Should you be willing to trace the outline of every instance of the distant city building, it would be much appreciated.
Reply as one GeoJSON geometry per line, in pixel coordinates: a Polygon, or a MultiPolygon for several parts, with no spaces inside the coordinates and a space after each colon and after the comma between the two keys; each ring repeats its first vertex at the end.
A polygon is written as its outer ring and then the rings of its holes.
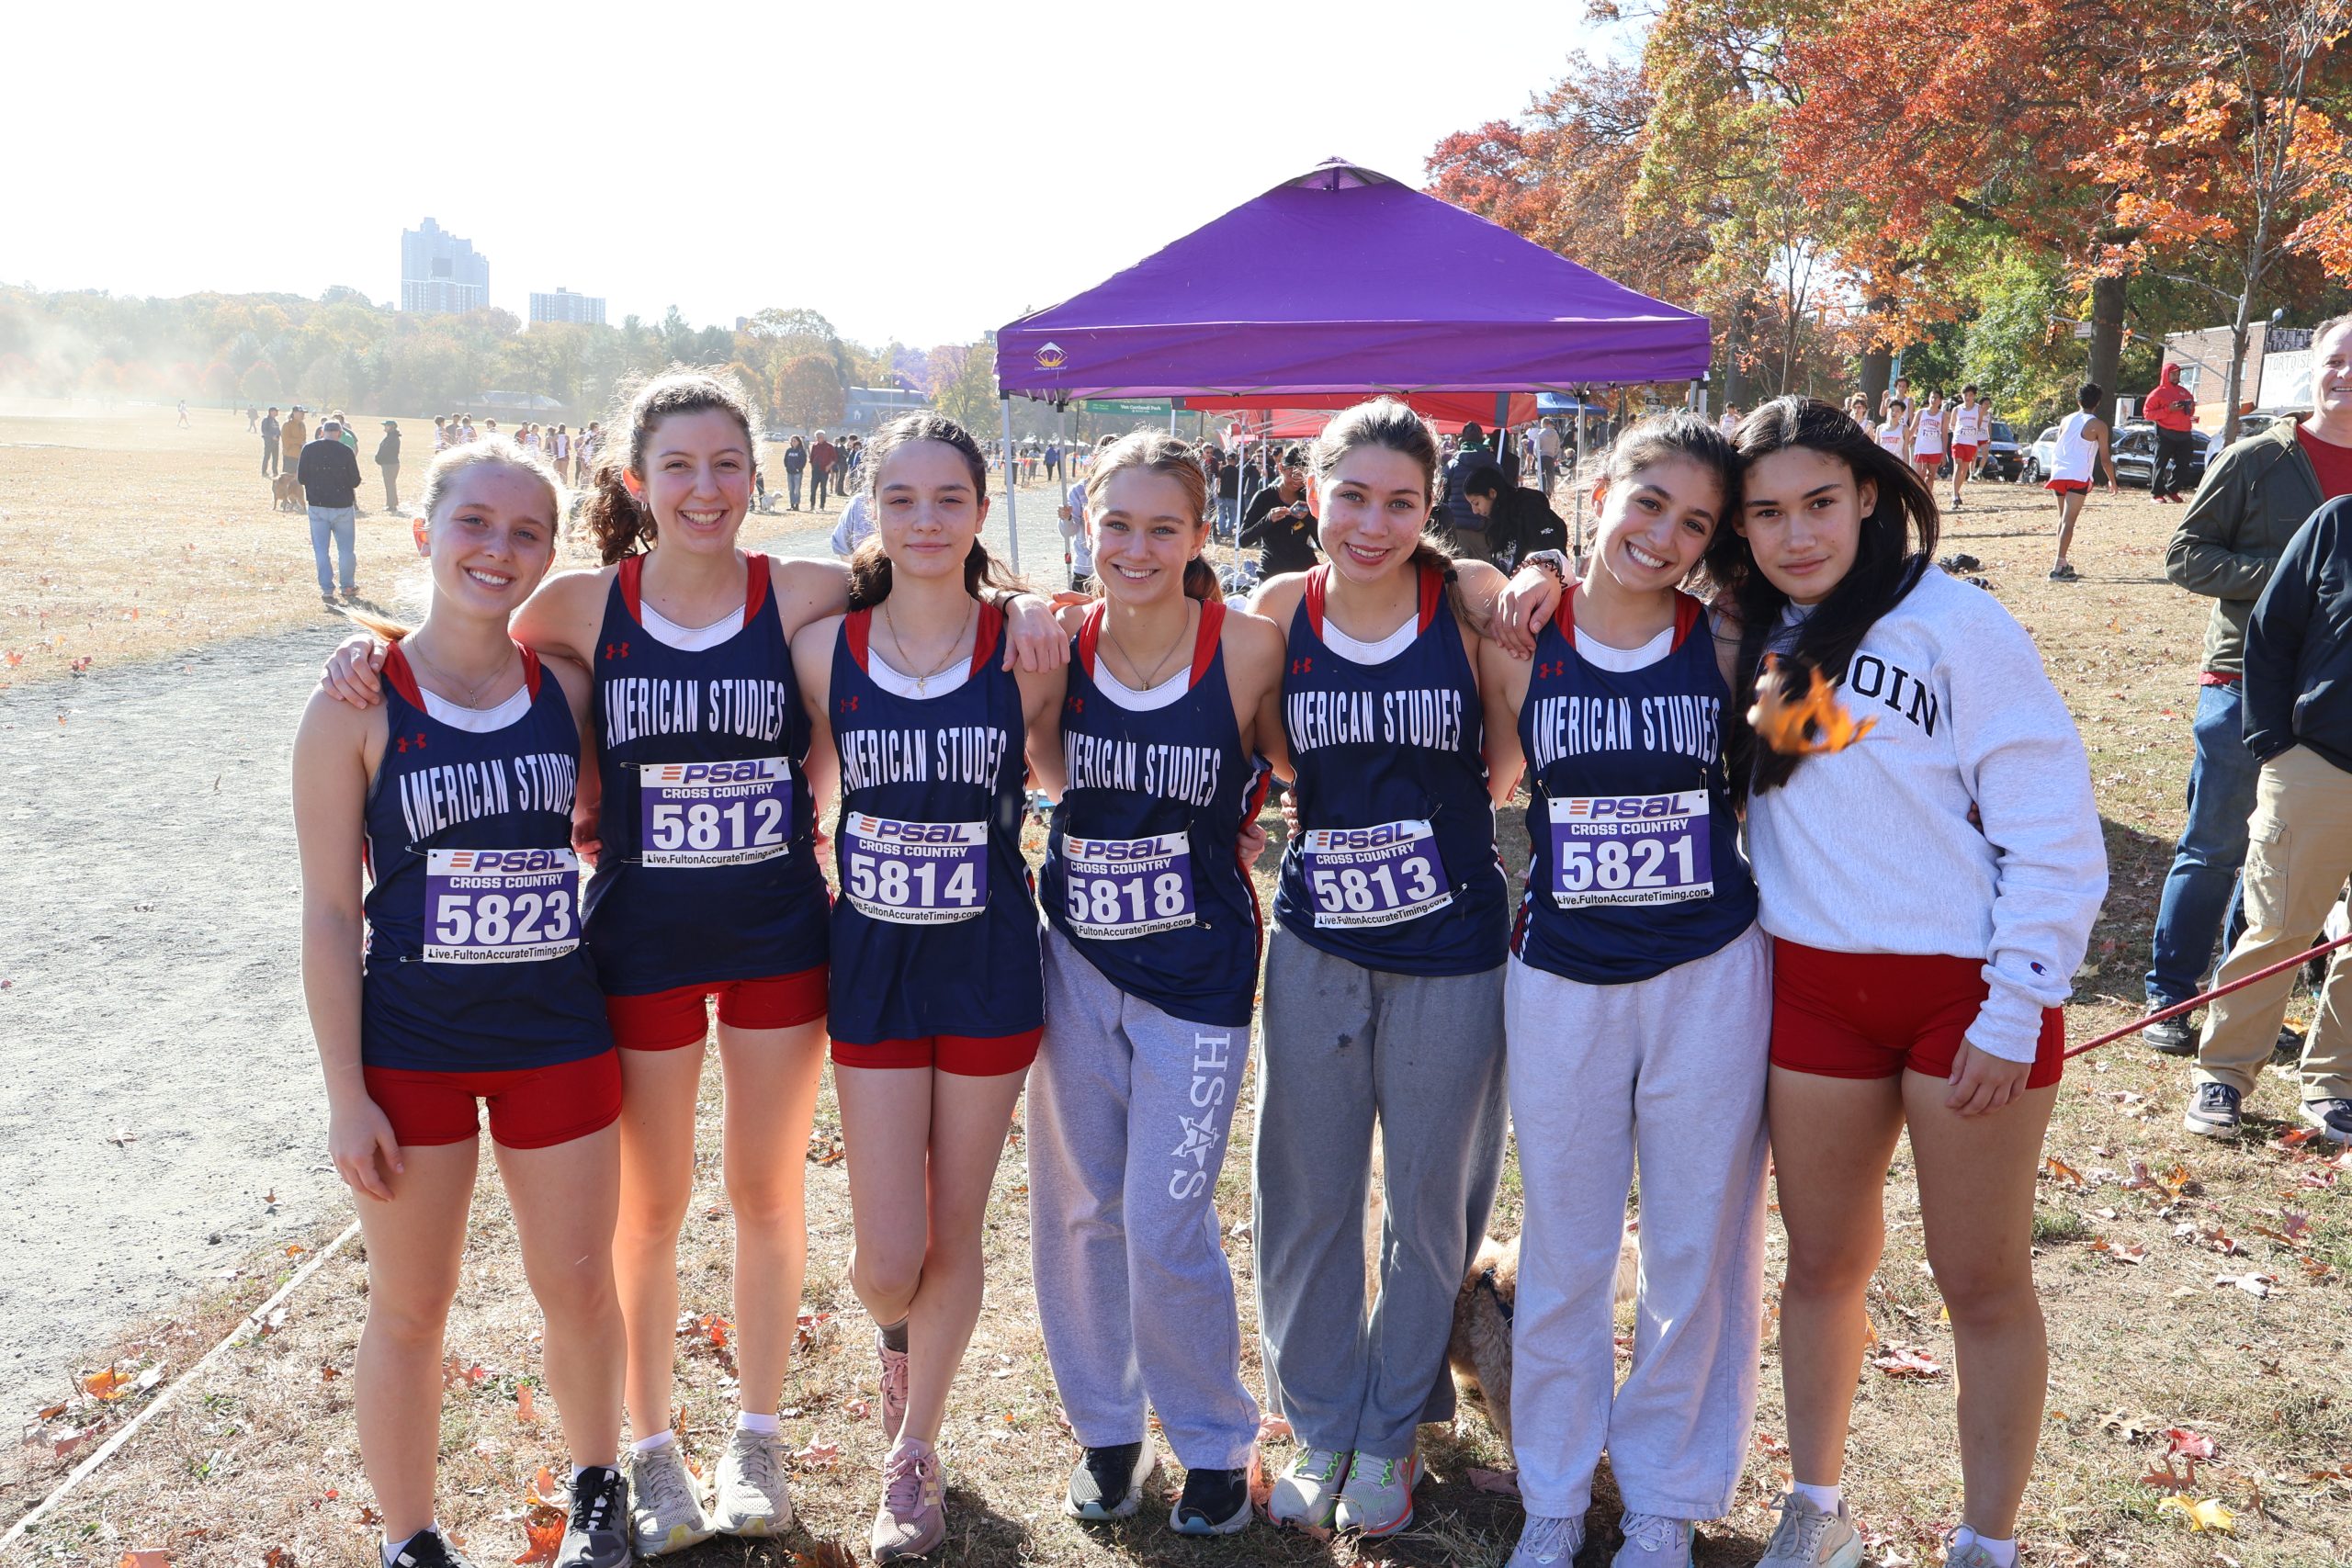
{"type": "Polygon", "coordinates": [[[605,298],[574,293],[560,286],[553,293],[534,292],[530,295],[529,320],[533,322],[573,322],[602,325],[606,323],[606,301],[605,298]]]}
{"type": "Polygon", "coordinates": [[[490,281],[487,257],[477,253],[469,242],[444,231],[428,216],[418,230],[402,231],[401,309],[404,311],[426,313],[458,313],[488,308],[490,281]]]}

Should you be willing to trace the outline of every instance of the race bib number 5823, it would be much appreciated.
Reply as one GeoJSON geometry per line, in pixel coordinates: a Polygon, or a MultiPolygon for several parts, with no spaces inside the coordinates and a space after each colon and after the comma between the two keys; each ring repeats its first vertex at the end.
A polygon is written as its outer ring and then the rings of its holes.
{"type": "Polygon", "coordinates": [[[641,864],[662,867],[708,867],[747,864],[776,858],[788,852],[792,807],[790,767],[785,758],[767,758],[647,764],[639,769],[640,796],[641,864]]]}
{"type": "Polygon", "coordinates": [[[539,961],[567,954],[578,948],[578,866],[572,850],[566,848],[496,850],[428,849],[424,959],[429,963],[474,964],[539,961]]]}

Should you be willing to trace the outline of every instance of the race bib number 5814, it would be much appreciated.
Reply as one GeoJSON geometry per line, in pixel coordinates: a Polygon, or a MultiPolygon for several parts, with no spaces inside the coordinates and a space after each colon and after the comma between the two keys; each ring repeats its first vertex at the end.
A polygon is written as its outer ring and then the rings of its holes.
{"type": "Polygon", "coordinates": [[[867,918],[900,924],[923,925],[964,920],[979,914],[987,903],[989,845],[986,822],[932,823],[899,820],[850,812],[842,818],[842,887],[854,907],[867,918]]]}
{"type": "Polygon", "coordinates": [[[539,961],[570,953],[579,946],[577,905],[578,868],[573,851],[566,848],[498,850],[428,849],[424,959],[429,963],[471,964],[539,961]]]}

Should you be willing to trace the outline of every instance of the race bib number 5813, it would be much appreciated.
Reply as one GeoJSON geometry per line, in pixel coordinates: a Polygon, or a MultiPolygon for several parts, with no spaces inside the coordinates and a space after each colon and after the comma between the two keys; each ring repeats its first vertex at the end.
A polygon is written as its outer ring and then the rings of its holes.
{"type": "Polygon", "coordinates": [[[1374,927],[1400,923],[1446,907],[1453,900],[1429,820],[1412,819],[1363,828],[1310,829],[1301,835],[1303,865],[1318,927],[1374,927]]]}
{"type": "Polygon", "coordinates": [[[641,864],[662,867],[711,867],[746,864],[776,858],[788,852],[792,806],[790,767],[785,758],[767,758],[648,764],[639,768],[641,864]]]}
{"type": "Polygon", "coordinates": [[[474,964],[539,961],[568,954],[579,947],[577,905],[578,870],[573,851],[566,848],[498,850],[428,849],[424,959],[429,963],[474,964]]]}

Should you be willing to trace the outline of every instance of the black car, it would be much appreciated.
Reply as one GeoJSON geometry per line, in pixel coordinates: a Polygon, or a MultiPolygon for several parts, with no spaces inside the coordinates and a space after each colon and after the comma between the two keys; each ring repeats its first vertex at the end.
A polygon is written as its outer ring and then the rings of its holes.
{"type": "MultiPolygon", "coordinates": [[[[2112,437],[2111,447],[2118,483],[2145,488],[2150,485],[2154,466],[2156,432],[2152,423],[2134,422],[2122,425],[2112,437]]],[[[2202,431],[2192,431],[2186,479],[2173,488],[2186,494],[2196,490],[2200,483],[2213,439],[2202,431]]]]}
{"type": "Polygon", "coordinates": [[[1978,456],[1983,473],[1989,478],[2014,483],[2021,477],[2024,459],[2014,431],[2006,422],[1996,419],[1990,422],[1990,437],[1978,456]]]}

